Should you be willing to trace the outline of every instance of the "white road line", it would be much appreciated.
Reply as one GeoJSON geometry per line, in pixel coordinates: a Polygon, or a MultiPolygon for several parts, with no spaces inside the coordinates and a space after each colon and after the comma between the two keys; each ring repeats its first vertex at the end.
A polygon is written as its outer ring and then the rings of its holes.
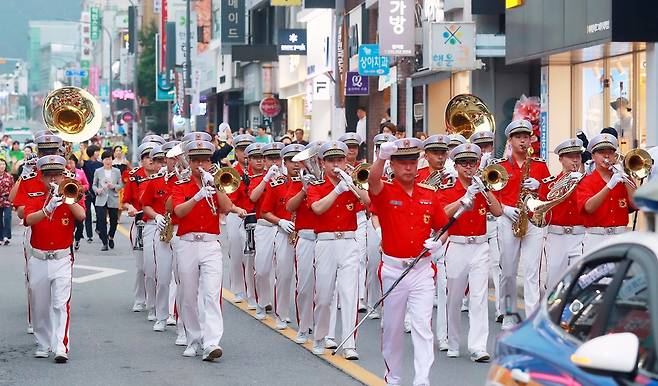
{"type": "Polygon", "coordinates": [[[86,275],[79,277],[75,277],[72,279],[73,283],[79,284],[101,279],[109,277],[126,272],[125,270],[103,267],[93,266],[74,264],[72,268],[76,269],[89,270],[98,272],[86,275]]]}

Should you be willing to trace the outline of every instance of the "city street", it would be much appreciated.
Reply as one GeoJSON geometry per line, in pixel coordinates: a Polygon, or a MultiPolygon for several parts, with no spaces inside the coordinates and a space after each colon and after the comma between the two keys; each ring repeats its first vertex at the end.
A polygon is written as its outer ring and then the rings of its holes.
{"type": "MultiPolygon", "coordinates": [[[[331,357],[329,352],[319,359],[310,352],[310,342],[304,349],[292,341],[296,331],[292,328],[279,332],[273,329],[272,318],[265,319],[266,325],[256,320],[243,304],[235,305],[230,302],[232,294],[225,292],[223,305],[225,329],[222,345],[225,355],[216,363],[201,362],[200,356],[194,359],[181,357],[183,349],[174,345],[175,333],[172,326],[164,333],[153,332],[145,313],[131,313],[134,266],[126,233],[127,218],[123,216],[115,250],[101,254],[99,241],[89,244],[83,242],[76,256],[71,311],[71,359],[67,365],[55,365],[51,359],[36,359],[32,357],[34,346],[32,336],[26,334],[25,313],[25,292],[23,280],[22,226],[14,225],[12,244],[0,249],[0,280],[3,284],[0,345],[0,385],[114,385],[125,384],[158,385],[191,384],[197,385],[224,384],[238,385],[255,384],[281,385],[330,384],[345,385],[362,383],[369,384],[384,384],[383,376],[384,366],[380,348],[379,321],[368,320],[361,329],[357,343],[361,360],[349,362],[339,356],[331,357]]],[[[472,363],[465,355],[457,359],[449,359],[437,351],[431,377],[433,384],[483,385],[489,365],[472,363]]],[[[410,338],[407,334],[405,384],[411,384],[413,369],[410,338]]],[[[490,323],[489,351],[493,353],[493,343],[500,324],[490,323]]],[[[464,341],[460,352],[467,352],[464,341]]],[[[464,324],[467,315],[463,313],[464,324]]]]}

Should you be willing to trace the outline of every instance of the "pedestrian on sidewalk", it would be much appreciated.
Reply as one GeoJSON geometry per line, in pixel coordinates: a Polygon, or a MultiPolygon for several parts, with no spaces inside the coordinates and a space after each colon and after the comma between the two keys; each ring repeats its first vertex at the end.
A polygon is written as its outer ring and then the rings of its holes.
{"type": "Polygon", "coordinates": [[[94,205],[96,210],[97,226],[98,233],[103,245],[100,251],[106,251],[110,248],[114,249],[114,237],[117,227],[119,200],[119,192],[123,187],[123,183],[121,177],[121,173],[118,168],[113,167],[113,152],[109,150],[105,150],[102,155],[102,168],[96,169],[94,174],[93,185],[93,189],[96,196],[94,205]],[[109,214],[109,231],[107,227],[107,217],[109,214]]]}
{"type": "Polygon", "coordinates": [[[0,239],[4,245],[8,245],[10,243],[11,235],[11,220],[12,218],[11,203],[8,198],[14,184],[14,180],[11,174],[8,173],[7,168],[8,165],[6,160],[0,158],[0,239]]]}

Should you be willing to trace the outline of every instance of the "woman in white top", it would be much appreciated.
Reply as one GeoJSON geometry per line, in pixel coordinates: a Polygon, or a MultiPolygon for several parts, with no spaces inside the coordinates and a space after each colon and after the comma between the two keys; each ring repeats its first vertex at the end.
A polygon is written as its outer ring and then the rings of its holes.
{"type": "Polygon", "coordinates": [[[102,251],[106,251],[110,248],[114,248],[114,236],[116,231],[118,218],[119,196],[119,192],[123,186],[119,169],[113,166],[113,151],[105,150],[102,154],[102,159],[103,167],[95,170],[93,181],[93,189],[96,194],[95,204],[97,221],[97,228],[100,238],[103,243],[102,251]],[[107,224],[107,217],[109,214],[110,226],[108,231],[107,224]]]}

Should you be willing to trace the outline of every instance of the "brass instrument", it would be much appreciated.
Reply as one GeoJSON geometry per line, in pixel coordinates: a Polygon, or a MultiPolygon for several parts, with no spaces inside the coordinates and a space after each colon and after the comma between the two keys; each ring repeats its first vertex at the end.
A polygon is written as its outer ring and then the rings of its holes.
{"type": "Polygon", "coordinates": [[[532,194],[528,189],[523,187],[523,182],[529,177],[530,173],[532,159],[531,158],[533,151],[532,146],[525,149],[527,156],[522,168],[522,175],[520,180],[521,186],[521,190],[515,207],[519,210],[519,217],[517,221],[512,224],[513,233],[515,237],[523,237],[527,234],[529,218],[528,209],[525,204],[526,202],[532,194]]]}
{"type": "Polygon", "coordinates": [[[486,204],[491,207],[492,202],[487,194],[487,190],[486,186],[480,176],[476,175],[474,175],[470,178],[472,178],[472,183],[478,186],[480,192],[485,200],[486,204]]]}
{"type": "Polygon", "coordinates": [[[133,246],[133,250],[143,250],[144,246],[143,232],[145,224],[145,221],[142,219],[144,214],[142,210],[136,213],[135,217],[136,235],[135,240],[133,246]]]}
{"type": "Polygon", "coordinates": [[[84,188],[80,182],[73,178],[65,177],[57,186],[56,190],[57,194],[63,197],[63,204],[71,204],[79,202],[83,198],[84,194],[84,188]]]}
{"type": "Polygon", "coordinates": [[[493,164],[486,167],[479,172],[481,178],[483,183],[488,190],[497,191],[501,190],[505,187],[509,180],[509,175],[506,169],[498,164],[493,164]]]}
{"type": "Polygon", "coordinates": [[[623,157],[622,162],[625,173],[639,180],[646,178],[651,172],[653,165],[653,161],[651,156],[645,149],[635,148],[626,153],[623,157]]]}
{"type": "Polygon", "coordinates": [[[359,193],[359,190],[355,185],[352,180],[351,176],[347,175],[345,172],[338,168],[334,168],[334,172],[338,178],[346,183],[349,189],[357,198],[362,205],[364,203],[359,193]]]}
{"type": "Polygon", "coordinates": [[[351,174],[352,180],[355,186],[360,189],[364,190],[368,190],[369,186],[368,184],[368,180],[370,172],[371,165],[368,163],[361,163],[356,167],[352,170],[351,174]]]}
{"type": "Polygon", "coordinates": [[[428,185],[438,188],[438,186],[442,184],[442,181],[448,176],[445,172],[445,168],[444,168],[440,170],[435,170],[431,172],[428,176],[422,183],[428,185]]]}
{"type": "MultiPolygon", "coordinates": [[[[616,158],[614,163],[608,160],[609,159],[604,159],[604,163],[608,166],[608,168],[613,174],[618,173],[623,177],[624,184],[628,184],[634,188],[637,188],[637,184],[631,178],[627,172],[626,173],[625,167],[620,166],[625,164],[624,157],[617,153],[616,158]]],[[[643,173],[640,168],[637,173],[643,173]]],[[[636,158],[634,155],[632,158],[636,158]]]]}
{"type": "Polygon", "coordinates": [[[176,163],[174,166],[174,171],[179,181],[180,180],[189,179],[191,176],[191,170],[189,164],[189,159],[183,148],[184,143],[182,142],[177,144],[169,150],[166,154],[167,158],[176,158],[176,163]]]}
{"type": "MultiPolygon", "coordinates": [[[[292,231],[294,232],[289,233],[287,237],[288,239],[288,243],[293,246],[295,246],[298,239],[298,232],[295,230],[292,231]]],[[[294,224],[296,220],[296,212],[293,212],[291,218],[291,220],[294,224]]]]}
{"type": "Polygon", "coordinates": [[[527,196],[524,205],[526,209],[534,214],[528,220],[534,225],[538,227],[543,227],[549,224],[549,222],[546,218],[547,212],[557,205],[564,201],[568,196],[574,192],[579,182],[585,177],[584,173],[580,174],[579,177],[572,176],[571,173],[565,173],[560,179],[556,181],[553,187],[547,195],[547,201],[544,201],[537,199],[531,195],[527,196]]]}
{"type": "MultiPolygon", "coordinates": [[[[210,208],[212,215],[217,215],[217,207],[212,197],[205,196],[205,200],[210,208]]],[[[203,186],[211,186],[216,189],[216,185],[214,181],[210,183],[205,182],[203,175],[205,171],[206,172],[203,168],[199,167],[200,176],[203,186]]],[[[214,176],[220,168],[214,164],[212,164],[208,172],[214,176]]]]}
{"type": "Polygon", "coordinates": [[[470,94],[461,94],[452,98],[446,107],[445,116],[446,127],[449,134],[460,134],[468,139],[473,133],[483,131],[495,132],[495,123],[494,116],[483,101],[477,96],[470,94]]]}
{"type": "Polygon", "coordinates": [[[218,169],[213,173],[214,179],[214,184],[217,189],[223,191],[227,194],[231,194],[238,190],[241,184],[241,178],[239,174],[235,168],[229,167],[223,167],[218,169]]]}
{"type": "Polygon", "coordinates": [[[165,216],[165,226],[161,231],[159,235],[160,241],[169,243],[173,237],[173,235],[174,227],[172,222],[171,213],[167,212],[165,216]]]}
{"type": "Polygon", "coordinates": [[[301,162],[307,172],[314,176],[317,180],[321,180],[323,175],[322,170],[320,166],[319,160],[318,153],[320,147],[319,143],[315,146],[310,147],[295,155],[292,159],[293,162],[301,162]]]}
{"type": "Polygon", "coordinates": [[[45,100],[42,111],[44,121],[46,125],[52,132],[60,137],[67,142],[82,142],[87,140],[94,136],[99,131],[103,121],[101,107],[94,97],[85,90],[75,87],[64,87],[55,90],[48,94],[45,100]]]}

